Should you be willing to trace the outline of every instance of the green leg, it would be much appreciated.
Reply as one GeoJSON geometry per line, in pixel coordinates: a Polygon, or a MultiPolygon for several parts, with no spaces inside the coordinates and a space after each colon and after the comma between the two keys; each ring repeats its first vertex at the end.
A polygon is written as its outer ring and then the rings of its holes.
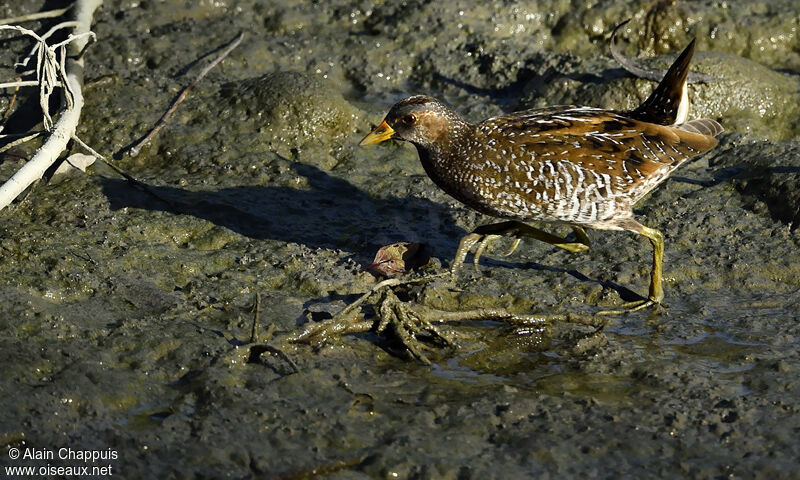
{"type": "Polygon", "coordinates": [[[653,247],[653,266],[651,272],[651,281],[649,289],[649,299],[656,303],[662,302],[664,295],[662,285],[662,272],[664,245],[664,238],[662,233],[655,229],[645,227],[642,234],[649,239],[653,247]]]}
{"type": "Polygon", "coordinates": [[[477,269],[480,257],[490,242],[503,237],[515,237],[513,245],[504,255],[510,255],[519,244],[520,239],[524,237],[536,239],[574,253],[584,252],[589,249],[589,242],[588,237],[581,227],[573,227],[579,242],[569,242],[562,238],[518,221],[507,221],[478,227],[471,233],[462,238],[451,268],[454,273],[465,260],[472,247],[477,245],[473,261],[477,269]]]}
{"type": "MultiPolygon", "coordinates": [[[[577,242],[569,242],[565,239],[517,221],[507,221],[478,227],[471,233],[462,238],[451,268],[451,272],[455,273],[464,261],[472,248],[476,246],[473,262],[476,268],[481,256],[490,242],[503,237],[514,237],[514,242],[511,247],[504,255],[509,255],[516,249],[522,237],[533,238],[574,253],[579,253],[588,250],[590,245],[590,240],[584,229],[579,226],[572,226],[577,242]]],[[[648,298],[623,304],[620,309],[598,312],[606,315],[623,313],[635,311],[660,303],[664,297],[662,282],[662,274],[664,243],[663,233],[655,229],[646,227],[631,220],[621,227],[626,230],[634,232],[648,238],[653,248],[653,264],[648,298]]]]}
{"type": "Polygon", "coordinates": [[[663,300],[664,296],[662,285],[662,272],[664,245],[664,238],[662,233],[658,230],[643,226],[641,226],[641,231],[637,232],[649,239],[653,249],[653,266],[651,272],[651,280],[649,288],[649,295],[647,299],[626,303],[621,306],[621,309],[615,310],[597,312],[602,315],[606,315],[617,314],[636,311],[650,306],[658,304],[663,300]]]}
{"type": "Polygon", "coordinates": [[[578,242],[583,244],[587,246],[587,247],[591,246],[591,242],[586,232],[582,227],[578,226],[571,226],[578,242]]]}

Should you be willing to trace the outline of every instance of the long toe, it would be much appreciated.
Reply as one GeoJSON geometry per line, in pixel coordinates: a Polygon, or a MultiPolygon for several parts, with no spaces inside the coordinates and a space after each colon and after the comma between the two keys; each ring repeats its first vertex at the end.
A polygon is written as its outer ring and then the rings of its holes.
{"type": "Polygon", "coordinates": [[[597,312],[597,315],[616,315],[634,312],[640,310],[653,306],[661,305],[661,303],[651,298],[639,300],[625,303],[616,309],[610,310],[604,310],[597,312]]]}

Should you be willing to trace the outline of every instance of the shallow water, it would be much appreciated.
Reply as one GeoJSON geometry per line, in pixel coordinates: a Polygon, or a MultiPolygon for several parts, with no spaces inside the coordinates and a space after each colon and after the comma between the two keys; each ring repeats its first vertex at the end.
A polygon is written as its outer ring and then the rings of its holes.
{"type": "MultiPolygon", "coordinates": [[[[106,1],[93,27],[100,39],[87,54],[86,107],[78,135],[98,150],[112,156],[143,134],[202,66],[193,62],[245,30],[246,40],[198,85],[169,124],[137,158],[122,156],[118,165],[153,188],[168,204],[131,187],[105,167],[37,186],[27,200],[0,214],[0,389],[0,443],[8,447],[117,449],[114,471],[126,478],[211,477],[258,478],[499,478],[616,476],[792,478],[798,457],[800,341],[800,159],[797,154],[800,65],[796,2],[730,2],[706,6],[630,0],[607,8],[580,2],[435,2],[375,3],[106,1]],[[285,348],[300,372],[269,353],[248,364],[253,303],[261,296],[260,331],[272,324],[281,336],[352,301],[376,282],[363,268],[380,247],[400,240],[427,242],[441,264],[448,265],[461,235],[490,220],[461,206],[431,184],[409,145],[388,144],[364,150],[355,146],[394,101],[416,92],[442,97],[472,121],[513,109],[567,103],[626,109],[646,97],[653,84],[631,78],[611,60],[605,40],[613,24],[632,16],[628,55],[675,54],[694,35],[699,39],[695,69],[719,77],[716,83],[692,86],[693,113],[718,119],[727,128],[717,149],[682,168],[636,208],[638,220],[665,233],[665,307],[613,318],[600,335],[579,341],[583,328],[559,323],[540,335],[524,335],[489,321],[442,327],[458,340],[459,349],[431,351],[432,367],[406,361],[383,336],[354,334],[316,350],[303,345],[285,348]]],[[[423,295],[428,304],[448,309],[495,307],[546,314],[589,313],[616,305],[647,288],[651,247],[626,233],[591,231],[592,250],[575,255],[527,241],[509,258],[487,252],[478,271],[462,268],[457,291],[435,283],[423,295]]],[[[34,149],[27,145],[0,159],[0,179],[9,176],[34,149]]],[[[10,65],[30,46],[19,38],[5,42],[2,65],[10,65]]],[[[35,10],[39,4],[0,5],[2,17],[35,10]]],[[[2,454],[2,465],[22,465],[2,454]]],[[[672,56],[649,60],[662,67],[672,56]]]]}

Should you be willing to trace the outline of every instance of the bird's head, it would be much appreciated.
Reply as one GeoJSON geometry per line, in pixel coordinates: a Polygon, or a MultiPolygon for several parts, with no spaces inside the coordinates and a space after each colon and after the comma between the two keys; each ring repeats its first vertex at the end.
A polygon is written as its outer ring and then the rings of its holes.
{"type": "Polygon", "coordinates": [[[361,146],[376,144],[392,138],[410,142],[421,147],[429,147],[441,140],[443,136],[449,132],[455,122],[461,122],[457,115],[435,98],[421,95],[407,98],[394,105],[381,123],[360,142],[361,146]]]}

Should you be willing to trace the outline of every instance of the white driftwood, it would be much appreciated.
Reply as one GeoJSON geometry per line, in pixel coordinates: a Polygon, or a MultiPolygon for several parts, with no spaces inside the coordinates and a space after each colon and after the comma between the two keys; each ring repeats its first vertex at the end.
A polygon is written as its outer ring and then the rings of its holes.
{"type": "Polygon", "coordinates": [[[70,6],[65,8],[43,12],[8,18],[0,20],[0,25],[8,25],[15,24],[42,19],[59,17],[68,11],[73,6],[70,6]]]}
{"type": "MultiPolygon", "coordinates": [[[[29,161],[0,187],[0,211],[4,208],[34,182],[39,179],[65,149],[70,139],[76,131],[84,101],[82,94],[83,68],[83,58],[74,59],[67,59],[65,67],[66,76],[61,80],[66,88],[62,89],[62,96],[65,97],[63,109],[44,143],[29,161]],[[71,102],[67,102],[67,91],[71,92],[71,102]]],[[[67,47],[70,55],[75,55],[83,51],[89,39],[88,35],[94,11],[98,8],[103,0],[77,0],[72,11],[76,25],[72,33],[73,36],[81,36],[73,40],[67,47]]]]}

